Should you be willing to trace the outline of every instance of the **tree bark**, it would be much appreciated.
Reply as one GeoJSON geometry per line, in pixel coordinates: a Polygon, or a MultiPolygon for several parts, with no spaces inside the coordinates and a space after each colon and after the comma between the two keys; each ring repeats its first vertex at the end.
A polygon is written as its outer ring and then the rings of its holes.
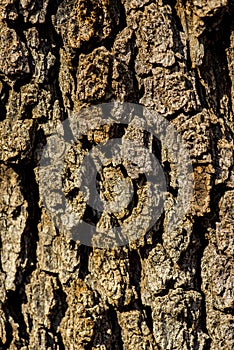
{"type": "MultiPolygon", "coordinates": [[[[233,4],[231,0],[37,0],[2,0],[0,6],[0,234],[0,349],[20,350],[57,349],[161,349],[174,350],[197,349],[224,350],[233,349],[233,276],[231,272],[233,266],[234,186],[233,159],[234,39],[233,4]],[[193,167],[194,183],[193,198],[180,226],[169,234],[166,230],[167,207],[156,223],[143,235],[125,245],[108,248],[82,244],[55,223],[40,191],[39,171],[42,151],[57,126],[63,124],[72,113],[78,118],[80,113],[90,107],[113,102],[141,105],[161,116],[177,129],[188,149],[193,167]]],[[[102,142],[107,138],[122,137],[121,127],[95,127],[80,140],[66,159],[65,185],[66,195],[77,212],[84,210],[74,181],[77,164],[86,151],[102,142]]],[[[103,171],[99,181],[105,188],[104,194],[110,201],[115,192],[109,178],[118,182],[123,172],[109,164],[103,171]]],[[[177,196],[172,159],[167,160],[160,146],[157,152],[164,171],[167,175],[167,189],[172,201],[177,196]]],[[[145,183],[138,182],[138,191],[132,204],[131,212],[143,200],[145,183]]],[[[94,212],[86,207],[86,221],[91,220],[94,212]]],[[[115,220],[123,222],[128,220],[125,212],[115,220]]],[[[104,226],[108,220],[104,214],[99,218],[104,226]]],[[[144,143],[145,136],[136,135],[137,141],[144,143]]],[[[146,140],[148,148],[157,142],[146,140]]],[[[127,132],[134,132],[127,126],[127,132]]]]}

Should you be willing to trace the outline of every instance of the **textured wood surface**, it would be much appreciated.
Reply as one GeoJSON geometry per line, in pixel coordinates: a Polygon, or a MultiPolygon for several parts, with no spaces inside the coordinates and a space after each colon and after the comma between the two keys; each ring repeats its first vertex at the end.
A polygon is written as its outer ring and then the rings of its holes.
{"type": "MultiPolygon", "coordinates": [[[[0,349],[21,350],[57,349],[128,350],[148,349],[175,350],[233,350],[233,270],[234,184],[233,161],[234,50],[233,2],[229,0],[2,0],[0,4],[0,349]],[[80,244],[55,225],[41,195],[38,176],[40,151],[57,126],[66,121],[68,116],[91,106],[113,101],[128,102],[142,105],[155,111],[173,124],[189,150],[193,168],[195,186],[190,208],[181,225],[169,234],[165,228],[168,218],[167,210],[147,234],[125,246],[105,249],[80,244]]],[[[84,205],[76,190],[75,180],[77,165],[89,147],[121,133],[120,129],[105,126],[92,131],[76,144],[65,159],[64,192],[78,212],[84,211],[84,205]]],[[[126,179],[121,169],[107,163],[99,177],[103,196],[108,200],[113,200],[119,179],[126,179]]],[[[160,148],[159,156],[169,180],[168,192],[172,201],[175,195],[176,183],[173,173],[173,159],[168,160],[160,148]]],[[[145,136],[129,128],[125,131],[142,145],[145,141],[145,136]]],[[[144,202],[144,187],[140,182],[134,206],[144,202]]],[[[117,221],[128,221],[128,212],[124,211],[116,216],[117,221]]],[[[99,225],[109,225],[108,216],[102,215],[99,225]]],[[[125,164],[128,174],[132,170],[125,164]]]]}

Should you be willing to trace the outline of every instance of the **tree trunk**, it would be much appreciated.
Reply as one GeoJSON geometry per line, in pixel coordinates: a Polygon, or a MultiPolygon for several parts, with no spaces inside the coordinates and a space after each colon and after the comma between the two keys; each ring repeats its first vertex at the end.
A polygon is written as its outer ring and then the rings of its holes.
{"type": "MultiPolygon", "coordinates": [[[[234,193],[233,152],[234,40],[233,5],[231,0],[32,0],[2,0],[0,6],[0,257],[0,349],[36,350],[41,349],[168,349],[172,350],[198,349],[225,350],[232,349],[233,278],[231,274],[233,254],[234,193]],[[133,190],[133,198],[124,209],[114,214],[88,206],[78,184],[79,165],[89,151],[97,149],[100,155],[106,153],[100,147],[111,140],[117,146],[117,139],[129,139],[137,141],[128,151],[137,153],[137,147],[157,157],[165,178],[167,197],[162,211],[146,231],[144,224],[155,211],[146,204],[144,197],[157,198],[142,171],[137,176],[135,164],[149,158],[140,155],[132,166],[127,160],[117,166],[110,159],[96,171],[90,164],[86,176],[84,189],[91,184],[91,176],[97,181],[99,194],[108,202],[115,201],[118,186],[124,184],[119,206],[124,205],[127,183],[133,190]],[[159,139],[149,131],[130,126],[125,111],[140,111],[140,105],[145,112],[153,111],[159,127],[165,123],[179,134],[190,155],[192,174],[183,174],[187,161],[177,164],[175,159],[167,154],[166,145],[172,136],[161,132],[159,139]],[[64,156],[62,175],[64,197],[59,197],[52,189],[60,175],[56,171],[42,177],[47,164],[46,148],[57,128],[63,126],[64,134],[55,136],[55,167],[57,163],[56,153],[61,151],[57,143],[62,138],[70,139],[66,132],[73,132],[77,122],[79,131],[71,148],[64,156]],[[193,192],[179,224],[168,230],[167,225],[171,222],[170,205],[174,205],[180,193],[189,193],[188,177],[193,174],[193,192]],[[69,202],[77,216],[82,212],[85,226],[78,226],[71,232],[69,225],[60,224],[64,217],[53,218],[64,210],[64,201],[69,202]],[[128,242],[120,239],[109,240],[109,233],[125,225],[131,238],[128,242]],[[120,115],[112,125],[102,121],[103,110],[120,115]],[[86,133],[80,133],[81,121],[85,122],[85,115],[90,122],[86,133]],[[84,231],[86,226],[96,230],[89,242],[84,231]],[[107,236],[100,235],[101,227],[107,227],[107,236]],[[182,184],[176,178],[179,172],[183,178],[182,184]],[[70,117],[75,123],[66,124],[70,117]]],[[[86,194],[92,199],[91,189],[86,194]]]]}

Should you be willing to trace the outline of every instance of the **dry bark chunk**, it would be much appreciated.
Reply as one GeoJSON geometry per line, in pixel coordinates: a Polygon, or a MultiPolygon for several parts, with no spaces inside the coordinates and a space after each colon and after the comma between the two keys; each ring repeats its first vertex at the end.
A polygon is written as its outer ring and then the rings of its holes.
{"type": "Polygon", "coordinates": [[[91,54],[85,55],[84,54],[80,55],[78,68],[77,71],[77,94],[76,96],[78,101],[91,103],[92,101],[95,102],[105,99],[109,99],[112,94],[110,83],[110,76],[111,66],[113,58],[109,51],[105,47],[101,47],[94,50],[91,54]]]}
{"type": "Polygon", "coordinates": [[[195,291],[183,291],[181,288],[176,290],[170,290],[166,296],[156,298],[152,306],[153,328],[155,340],[157,344],[166,349],[197,349],[201,350],[206,348],[206,339],[209,337],[203,332],[199,326],[199,321],[201,317],[201,305],[202,299],[200,294],[195,291]]]}
{"type": "Polygon", "coordinates": [[[1,23],[0,24],[0,71],[12,80],[16,79],[20,79],[24,77],[30,73],[29,58],[29,54],[27,49],[25,45],[21,40],[14,29],[11,29],[1,23]]]}

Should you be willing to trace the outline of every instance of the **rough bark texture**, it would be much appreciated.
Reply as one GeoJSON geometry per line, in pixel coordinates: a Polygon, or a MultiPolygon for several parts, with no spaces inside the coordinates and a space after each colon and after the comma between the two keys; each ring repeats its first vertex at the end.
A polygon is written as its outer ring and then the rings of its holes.
{"type": "MultiPolygon", "coordinates": [[[[231,272],[233,260],[234,188],[233,158],[234,42],[233,5],[231,0],[1,0],[0,5],[0,228],[0,349],[36,350],[41,349],[169,349],[173,350],[198,349],[224,350],[233,349],[233,277],[231,272]],[[138,103],[157,111],[174,124],[189,148],[194,169],[195,191],[189,214],[185,217],[183,226],[170,236],[165,233],[163,218],[147,237],[124,247],[106,250],[80,245],[55,227],[40,197],[37,175],[38,169],[36,149],[42,144],[58,122],[66,119],[70,110],[77,111],[84,107],[115,100],[138,103]]],[[[108,181],[108,176],[104,174],[103,182],[108,181]]],[[[103,129],[98,135],[103,138],[103,129]]]]}

